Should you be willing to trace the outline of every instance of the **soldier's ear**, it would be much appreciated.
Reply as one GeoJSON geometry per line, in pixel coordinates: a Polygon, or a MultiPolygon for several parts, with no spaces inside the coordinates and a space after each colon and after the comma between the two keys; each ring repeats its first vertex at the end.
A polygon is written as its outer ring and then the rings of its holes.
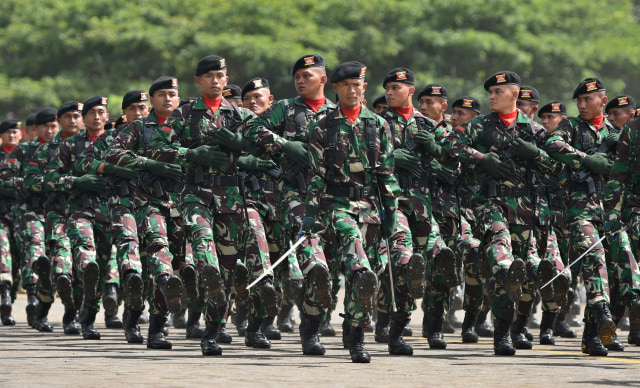
{"type": "Polygon", "coordinates": [[[415,88],[414,86],[410,86],[409,89],[409,95],[410,97],[414,95],[415,93],[415,88]]]}
{"type": "Polygon", "coordinates": [[[337,87],[337,83],[332,83],[332,86],[335,92],[338,93],[337,87]]]}
{"type": "Polygon", "coordinates": [[[605,106],[608,102],[608,97],[605,95],[603,98],[603,106],[605,106]]]}
{"type": "Polygon", "coordinates": [[[326,75],[322,75],[321,78],[321,85],[326,85],[328,80],[328,77],[326,75]]]}

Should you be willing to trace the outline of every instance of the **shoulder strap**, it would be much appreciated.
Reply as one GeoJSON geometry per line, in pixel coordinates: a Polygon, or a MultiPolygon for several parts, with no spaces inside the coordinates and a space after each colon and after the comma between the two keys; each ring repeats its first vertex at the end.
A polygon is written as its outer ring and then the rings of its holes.
{"type": "Polygon", "coordinates": [[[335,109],[326,116],[327,124],[327,135],[329,144],[329,148],[326,160],[327,168],[327,181],[332,184],[335,174],[335,158],[337,150],[337,143],[338,121],[335,119],[336,111],[335,109]]]}
{"type": "Polygon", "coordinates": [[[376,169],[377,153],[375,148],[377,141],[375,119],[369,118],[364,119],[365,123],[365,136],[367,144],[368,152],[368,157],[372,172],[376,169]]]}
{"type": "Polygon", "coordinates": [[[54,154],[60,143],[56,142],[50,142],[48,145],[48,150],[47,148],[48,156],[48,160],[47,162],[52,159],[54,154]]]}
{"type": "MultiPolygon", "coordinates": [[[[587,151],[591,149],[594,145],[594,143],[591,135],[589,126],[583,121],[579,121],[578,130],[579,128],[579,135],[581,139],[581,143],[582,151],[587,151]]],[[[575,137],[573,141],[575,144],[575,137]]]]}
{"type": "Polygon", "coordinates": [[[303,106],[299,104],[293,104],[295,105],[294,110],[294,120],[297,127],[299,128],[305,123],[306,119],[306,108],[303,106]]]}
{"type": "Polygon", "coordinates": [[[84,136],[77,135],[75,138],[75,151],[76,157],[79,157],[83,152],[85,148],[84,136]]]}
{"type": "Polygon", "coordinates": [[[142,121],[143,125],[143,133],[144,153],[143,153],[146,157],[150,144],[150,143],[153,137],[153,127],[152,125],[148,120],[146,116],[142,121]]]}
{"type": "Polygon", "coordinates": [[[497,127],[495,121],[487,119],[488,115],[483,118],[483,134],[482,143],[486,148],[487,151],[489,151],[491,147],[496,143],[497,137],[496,131],[497,127]]]}
{"type": "Polygon", "coordinates": [[[36,152],[39,147],[39,145],[33,145],[33,144],[29,146],[28,154],[28,158],[27,161],[29,161],[33,160],[34,157],[36,152]]]}

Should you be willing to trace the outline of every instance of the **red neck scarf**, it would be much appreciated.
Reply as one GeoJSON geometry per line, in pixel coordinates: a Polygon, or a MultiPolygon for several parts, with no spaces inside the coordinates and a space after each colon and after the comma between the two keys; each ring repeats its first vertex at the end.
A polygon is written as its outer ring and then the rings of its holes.
{"type": "Polygon", "coordinates": [[[499,113],[498,114],[502,122],[508,127],[515,121],[518,115],[518,111],[517,110],[513,112],[505,114],[499,113]]]}
{"type": "Polygon", "coordinates": [[[91,139],[92,142],[96,140],[100,135],[101,134],[92,135],[88,133],[87,132],[87,136],[91,139]]]}
{"type": "Polygon", "coordinates": [[[317,113],[320,108],[326,103],[326,97],[323,97],[319,99],[309,100],[303,99],[303,101],[317,113]]]}
{"type": "Polygon", "coordinates": [[[166,122],[167,118],[165,117],[156,116],[157,118],[158,124],[161,126],[166,122]]]}
{"type": "Polygon", "coordinates": [[[222,97],[214,99],[205,97],[203,95],[203,100],[206,106],[211,110],[214,115],[218,109],[221,105],[222,99],[222,97]]]}
{"type": "Polygon", "coordinates": [[[61,139],[64,140],[70,136],[65,135],[61,133],[61,139]]]}
{"type": "Polygon", "coordinates": [[[5,146],[7,145],[2,145],[3,150],[8,154],[12,152],[15,148],[15,146],[11,147],[5,146]]]}
{"type": "Polygon", "coordinates": [[[408,107],[394,108],[399,115],[406,121],[404,122],[408,122],[413,112],[413,106],[410,106],[408,107]]]}
{"type": "Polygon", "coordinates": [[[45,144],[46,142],[40,138],[38,136],[38,139],[41,145],[45,144]]]}
{"type": "Polygon", "coordinates": [[[600,129],[604,121],[604,117],[602,114],[601,116],[595,117],[589,120],[595,127],[596,129],[600,129]]]}
{"type": "Polygon", "coordinates": [[[340,107],[342,112],[351,122],[353,124],[359,115],[361,111],[362,106],[358,105],[356,108],[352,109],[348,109],[344,107],[340,107]]]}

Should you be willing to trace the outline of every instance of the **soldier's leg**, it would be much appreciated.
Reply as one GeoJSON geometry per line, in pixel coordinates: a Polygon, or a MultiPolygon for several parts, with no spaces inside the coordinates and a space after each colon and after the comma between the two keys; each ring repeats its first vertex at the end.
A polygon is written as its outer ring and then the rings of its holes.
{"type": "Polygon", "coordinates": [[[94,235],[96,246],[96,261],[100,267],[101,273],[99,284],[99,289],[101,293],[105,313],[105,327],[112,329],[119,329],[123,328],[123,324],[117,314],[120,301],[119,295],[120,279],[120,274],[118,266],[118,261],[116,257],[116,245],[115,247],[111,227],[111,220],[104,217],[102,212],[110,211],[107,205],[101,202],[99,210],[96,213],[96,221],[94,224],[94,235]]]}
{"type": "Polygon", "coordinates": [[[461,215],[459,219],[460,223],[460,231],[456,240],[456,249],[460,252],[464,266],[464,285],[463,308],[465,315],[462,325],[462,329],[461,334],[463,342],[470,343],[475,343],[478,339],[478,334],[475,329],[477,318],[480,313],[482,307],[485,281],[480,277],[479,262],[479,251],[480,241],[474,237],[471,225],[465,216],[461,215]]]}
{"type": "Polygon", "coordinates": [[[12,310],[11,286],[13,281],[12,268],[12,262],[10,242],[10,236],[11,230],[7,221],[3,217],[0,221],[0,318],[3,325],[15,325],[16,321],[11,314],[12,310]]]}

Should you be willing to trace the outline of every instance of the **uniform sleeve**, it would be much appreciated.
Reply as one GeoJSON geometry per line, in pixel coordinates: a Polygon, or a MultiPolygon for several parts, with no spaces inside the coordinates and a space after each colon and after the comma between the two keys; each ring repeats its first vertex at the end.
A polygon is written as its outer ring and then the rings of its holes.
{"type": "Polygon", "coordinates": [[[474,119],[456,128],[450,132],[443,143],[443,151],[449,158],[458,159],[463,163],[474,165],[485,156],[483,153],[472,147],[472,146],[482,134],[482,128],[481,123],[478,119],[474,119]]]}
{"type": "Polygon", "coordinates": [[[136,170],[145,170],[144,166],[147,158],[137,154],[136,150],[140,149],[140,144],[142,140],[143,130],[141,130],[143,127],[141,121],[135,121],[122,130],[114,139],[106,153],[105,157],[105,161],[111,164],[136,170]]]}
{"type": "Polygon", "coordinates": [[[43,169],[45,166],[46,159],[48,152],[48,144],[45,144],[37,150],[34,158],[29,162],[25,168],[24,177],[24,188],[34,192],[39,192],[46,191],[43,182],[43,169]]]}
{"type": "Polygon", "coordinates": [[[259,116],[251,120],[248,124],[245,137],[255,145],[257,150],[257,154],[268,153],[275,155],[281,154],[282,145],[288,141],[278,134],[283,132],[283,127],[286,120],[287,107],[283,103],[279,103],[274,107],[269,109],[259,116]]]}
{"type": "Polygon", "coordinates": [[[183,167],[187,167],[187,148],[181,146],[181,139],[185,129],[185,123],[180,110],[176,109],[167,120],[163,126],[154,135],[151,142],[152,154],[153,159],[167,163],[177,164],[183,167]]]}
{"type": "Polygon", "coordinates": [[[398,208],[397,198],[400,193],[400,189],[394,174],[394,160],[392,138],[392,134],[389,126],[385,120],[377,119],[382,124],[381,129],[380,145],[378,159],[379,165],[376,169],[378,184],[378,188],[380,191],[383,205],[387,211],[394,211],[398,208]]]}
{"type": "Polygon", "coordinates": [[[71,191],[76,178],[72,173],[71,168],[71,152],[69,142],[62,142],[47,165],[46,169],[44,172],[44,183],[50,190],[57,191],[71,191]]]}
{"type": "Polygon", "coordinates": [[[574,131],[570,120],[564,119],[552,133],[545,143],[544,146],[544,150],[552,158],[566,165],[573,170],[577,170],[581,168],[583,159],[586,155],[585,153],[576,149],[570,145],[572,141],[571,135],[574,131]]]}
{"type": "Polygon", "coordinates": [[[20,173],[22,163],[25,156],[25,151],[22,146],[17,146],[7,157],[4,162],[0,164],[0,186],[4,189],[8,190],[12,189],[19,190],[23,190],[23,179],[20,173]]]}
{"type": "Polygon", "coordinates": [[[628,126],[624,126],[619,139],[616,151],[616,155],[611,173],[606,188],[604,198],[604,209],[607,214],[607,220],[619,219],[623,205],[625,188],[630,185],[630,173],[631,169],[633,145],[632,132],[628,126]]]}

